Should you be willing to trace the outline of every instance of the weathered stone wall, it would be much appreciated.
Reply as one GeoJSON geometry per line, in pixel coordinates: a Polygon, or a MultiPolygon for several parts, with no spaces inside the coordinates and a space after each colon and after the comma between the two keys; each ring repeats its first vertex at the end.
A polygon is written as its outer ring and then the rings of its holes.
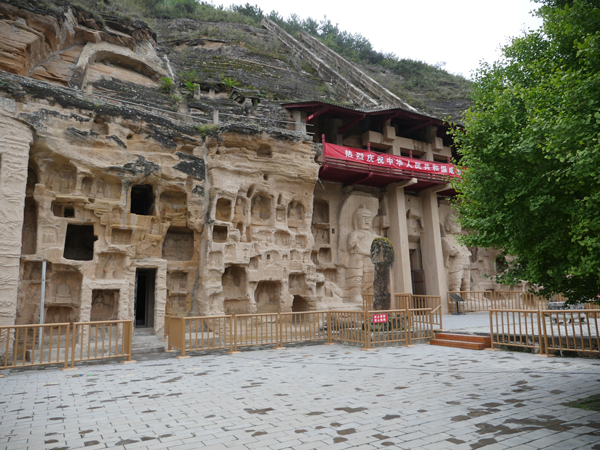
{"type": "MultiPolygon", "coordinates": [[[[30,101],[17,104],[16,116],[34,130],[36,140],[24,150],[22,168],[15,172],[22,176],[18,217],[21,222],[25,210],[23,233],[23,255],[21,259],[21,286],[16,321],[22,324],[39,320],[39,308],[41,260],[48,260],[46,309],[48,321],[88,320],[94,316],[94,297],[105,303],[99,291],[115,291],[117,304],[115,313],[108,307],[105,318],[131,318],[134,311],[134,290],[136,269],[149,267],[157,270],[154,305],[156,313],[152,321],[156,331],[162,330],[167,297],[167,277],[175,270],[191,287],[194,283],[205,214],[205,176],[203,142],[194,129],[187,135],[136,120],[103,116],[92,112],[46,105],[30,101]],[[28,188],[26,193],[27,159],[29,165],[28,188]]],[[[198,301],[188,293],[187,304],[198,301]]]]}
{"type": "Polygon", "coordinates": [[[21,249],[22,245],[22,232],[32,224],[28,222],[24,224],[25,198],[24,194],[27,180],[27,167],[30,145],[34,139],[30,127],[15,119],[17,106],[12,99],[0,98],[0,166],[0,226],[0,303],[0,325],[9,325],[15,323],[21,249]]]}
{"type": "Polygon", "coordinates": [[[310,257],[314,241],[310,229],[314,185],[317,178],[318,166],[314,161],[312,143],[303,139],[301,133],[265,131],[242,125],[224,127],[220,133],[207,139],[208,182],[210,186],[210,202],[203,282],[207,302],[202,307],[203,312],[217,313],[289,311],[301,304],[316,306],[315,267],[310,257]]]}

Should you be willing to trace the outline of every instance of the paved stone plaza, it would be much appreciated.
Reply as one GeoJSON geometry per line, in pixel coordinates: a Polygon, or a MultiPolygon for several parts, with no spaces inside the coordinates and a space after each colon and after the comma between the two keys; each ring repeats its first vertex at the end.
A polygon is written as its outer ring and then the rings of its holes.
{"type": "Polygon", "coordinates": [[[600,393],[600,360],[577,358],[546,358],[524,353],[476,351],[421,345],[410,347],[389,347],[367,352],[346,345],[306,345],[280,350],[264,349],[233,355],[215,353],[177,360],[170,353],[128,365],[114,363],[83,366],[73,372],[62,372],[55,368],[12,372],[0,381],[0,449],[93,449],[111,447],[134,449],[264,448],[273,449],[353,448],[450,449],[600,449],[600,413],[561,405],[566,402],[600,393]]]}

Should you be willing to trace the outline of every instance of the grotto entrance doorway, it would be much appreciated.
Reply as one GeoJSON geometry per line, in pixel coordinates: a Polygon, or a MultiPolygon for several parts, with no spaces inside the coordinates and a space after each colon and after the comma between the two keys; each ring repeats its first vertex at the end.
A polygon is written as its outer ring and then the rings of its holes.
{"type": "Polygon", "coordinates": [[[134,323],[136,328],[154,328],[155,304],[155,295],[156,269],[150,269],[146,268],[142,269],[138,268],[136,271],[135,292],[134,315],[134,323]]]}

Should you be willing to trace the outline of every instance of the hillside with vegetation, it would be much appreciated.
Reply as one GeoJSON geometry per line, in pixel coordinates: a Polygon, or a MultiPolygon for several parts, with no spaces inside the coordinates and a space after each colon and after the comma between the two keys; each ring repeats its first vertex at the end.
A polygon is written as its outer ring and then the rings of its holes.
{"type": "MultiPolygon", "coordinates": [[[[307,100],[323,100],[341,103],[348,103],[319,78],[310,66],[287,50],[283,44],[260,28],[260,20],[266,16],[293,35],[303,30],[315,37],[420,111],[440,118],[451,117],[456,120],[468,106],[467,98],[471,89],[471,82],[463,77],[449,73],[441,67],[376,51],[368,39],[360,34],[342,30],[330,20],[301,19],[296,15],[284,18],[276,12],[266,13],[258,7],[247,4],[226,8],[192,0],[75,0],[74,4],[94,14],[98,22],[106,21],[127,23],[146,22],[156,34],[162,52],[169,58],[181,87],[185,87],[185,73],[194,74],[189,81],[201,81],[206,84],[234,83],[238,89],[257,90],[256,94],[272,101],[307,100]],[[286,83],[278,61],[303,74],[302,81],[297,78],[291,83],[286,83]],[[197,50],[207,48],[207,41],[217,50],[208,55],[197,50]],[[225,48],[218,50],[222,43],[225,48]],[[271,73],[275,67],[277,74],[271,73]]],[[[59,10],[64,0],[33,0],[26,2],[32,7],[59,10]]]]}

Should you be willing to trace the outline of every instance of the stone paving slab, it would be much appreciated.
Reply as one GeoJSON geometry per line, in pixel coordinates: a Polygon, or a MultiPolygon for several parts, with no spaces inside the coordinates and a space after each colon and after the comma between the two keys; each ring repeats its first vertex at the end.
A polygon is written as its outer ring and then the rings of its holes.
{"type": "Polygon", "coordinates": [[[65,372],[52,368],[13,371],[0,381],[0,449],[98,449],[103,448],[140,449],[296,449],[393,448],[417,450],[456,449],[600,449],[600,413],[561,405],[566,402],[600,393],[600,359],[546,358],[526,353],[475,351],[425,345],[410,347],[387,347],[367,352],[348,346],[303,345],[280,350],[264,349],[233,355],[214,353],[178,360],[171,354],[149,357],[133,365],[111,364],[81,366],[77,372],[65,372]]]}

